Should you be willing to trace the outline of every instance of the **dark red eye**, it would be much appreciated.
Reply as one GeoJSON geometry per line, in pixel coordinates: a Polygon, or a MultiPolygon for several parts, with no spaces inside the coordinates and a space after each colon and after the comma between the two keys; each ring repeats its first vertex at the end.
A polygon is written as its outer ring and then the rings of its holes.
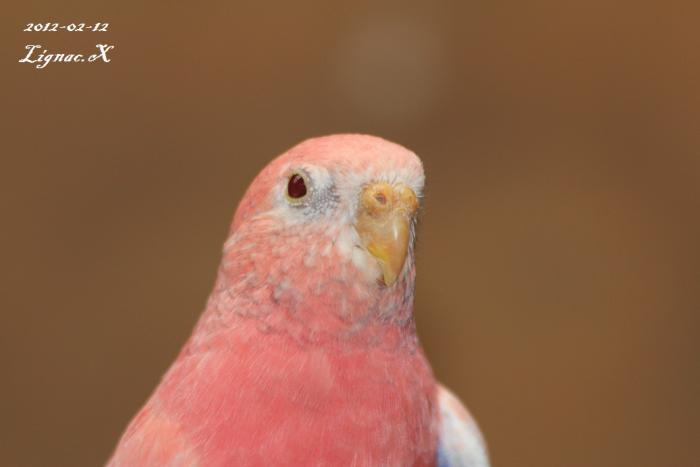
{"type": "Polygon", "coordinates": [[[294,174],[290,177],[287,188],[287,193],[290,198],[295,199],[299,199],[304,197],[307,193],[307,189],[304,178],[299,174],[294,174]]]}

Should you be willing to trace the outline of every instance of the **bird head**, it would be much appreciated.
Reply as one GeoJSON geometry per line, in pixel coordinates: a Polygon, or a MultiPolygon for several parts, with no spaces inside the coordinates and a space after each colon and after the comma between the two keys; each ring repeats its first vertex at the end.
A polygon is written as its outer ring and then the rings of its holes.
{"type": "MultiPolygon", "coordinates": [[[[363,135],[335,135],[308,140],[294,147],[268,164],[250,185],[236,212],[224,251],[217,289],[226,293],[223,302],[232,309],[246,310],[259,316],[273,314],[280,320],[282,316],[320,319],[327,326],[354,326],[372,316],[384,319],[410,319],[415,275],[413,250],[416,216],[424,182],[424,176],[421,161],[413,152],[380,138],[363,135]]],[[[215,305],[221,306],[221,296],[215,305]]]]}

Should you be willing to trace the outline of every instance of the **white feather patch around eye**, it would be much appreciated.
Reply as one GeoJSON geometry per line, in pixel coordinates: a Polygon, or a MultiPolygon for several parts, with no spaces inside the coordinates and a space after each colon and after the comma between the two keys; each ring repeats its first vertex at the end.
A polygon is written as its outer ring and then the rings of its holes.
{"type": "Polygon", "coordinates": [[[336,194],[334,180],[329,170],[318,166],[288,164],[280,173],[279,180],[273,193],[275,206],[271,211],[278,218],[290,224],[309,224],[317,219],[337,212],[338,198],[336,194]],[[290,180],[295,174],[303,177],[307,192],[302,198],[290,197],[288,193],[288,185],[290,180]]]}
{"type": "Polygon", "coordinates": [[[297,174],[303,177],[307,185],[307,189],[311,192],[323,192],[333,187],[333,178],[329,170],[323,167],[311,165],[301,165],[297,166],[289,165],[282,170],[281,184],[284,192],[286,191],[287,184],[291,176],[297,174]]]}

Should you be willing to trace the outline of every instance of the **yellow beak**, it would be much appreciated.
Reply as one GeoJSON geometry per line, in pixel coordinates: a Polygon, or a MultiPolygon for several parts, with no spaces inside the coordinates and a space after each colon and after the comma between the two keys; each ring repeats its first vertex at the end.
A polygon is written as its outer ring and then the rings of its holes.
{"type": "Polygon", "coordinates": [[[402,184],[396,185],[385,183],[374,183],[365,187],[361,195],[355,226],[364,247],[369,253],[377,259],[382,271],[383,281],[386,286],[392,285],[398,278],[403,268],[408,252],[411,224],[412,219],[418,207],[418,201],[414,191],[402,184]]]}

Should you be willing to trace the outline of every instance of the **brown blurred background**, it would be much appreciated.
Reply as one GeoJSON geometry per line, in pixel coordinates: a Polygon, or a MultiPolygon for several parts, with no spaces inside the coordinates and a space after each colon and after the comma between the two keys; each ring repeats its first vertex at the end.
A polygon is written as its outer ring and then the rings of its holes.
{"type": "Polygon", "coordinates": [[[74,1],[3,4],[0,42],[2,267],[0,281],[0,466],[94,466],[106,460],[128,420],[142,404],[187,337],[212,286],[222,243],[234,209],[249,181],[274,156],[306,137],[339,132],[367,132],[398,141],[422,155],[429,180],[418,250],[417,318],[420,334],[437,376],[460,395],[481,422],[496,466],[696,467],[700,465],[700,42],[698,2],[521,1],[399,2],[283,2],[135,3],[74,1]],[[51,64],[41,71],[19,62],[26,44],[38,43],[51,52],[82,52],[101,42],[115,44],[111,64],[51,64]],[[108,33],[22,33],[27,22],[110,22],[108,33]]]}

